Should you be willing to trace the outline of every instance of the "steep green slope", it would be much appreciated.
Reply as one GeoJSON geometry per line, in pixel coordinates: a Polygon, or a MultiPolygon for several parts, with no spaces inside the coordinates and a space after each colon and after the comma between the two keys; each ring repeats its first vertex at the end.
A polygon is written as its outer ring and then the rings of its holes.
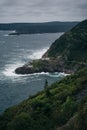
{"type": "Polygon", "coordinates": [[[80,104],[80,107],[77,113],[71,118],[70,119],[66,124],[56,129],[57,130],[86,130],[87,128],[87,99],[83,100],[83,103],[80,104]]]}
{"type": "Polygon", "coordinates": [[[45,57],[62,57],[60,58],[64,61],[74,61],[83,62],[87,62],[87,20],[86,20],[82,22],[77,25],[72,29],[68,32],[63,35],[52,44],[50,48],[44,56],[45,57]]]}
{"type": "MultiPolygon", "coordinates": [[[[75,130],[86,130],[87,128],[86,121],[85,123],[84,118],[81,117],[86,115],[87,115],[87,106],[85,107],[85,105],[87,102],[87,97],[84,101],[83,99],[83,102],[78,99],[78,93],[80,94],[81,91],[85,89],[87,89],[87,67],[70,76],[65,77],[65,78],[60,81],[55,83],[50,86],[47,86],[47,82],[44,90],[36,95],[29,98],[18,105],[7,109],[0,117],[0,130],[56,130],[58,129],[67,123],[71,118],[72,117],[77,114],[78,116],[76,117],[79,117],[74,119],[76,120],[77,118],[78,123],[80,123],[80,126],[75,129],[75,130]],[[79,116],[80,111],[83,111],[83,112],[82,115],[79,116]],[[85,109],[85,111],[82,110],[84,110],[84,107],[85,109]],[[81,129],[79,127],[81,126],[81,129]],[[84,127],[83,125],[84,122],[84,127]]],[[[85,94],[84,97],[81,97],[81,99],[85,97],[87,96],[85,94]]],[[[87,120],[87,116],[86,116],[86,120],[87,120]]],[[[74,129],[70,129],[70,130],[74,130],[74,129]]]]}

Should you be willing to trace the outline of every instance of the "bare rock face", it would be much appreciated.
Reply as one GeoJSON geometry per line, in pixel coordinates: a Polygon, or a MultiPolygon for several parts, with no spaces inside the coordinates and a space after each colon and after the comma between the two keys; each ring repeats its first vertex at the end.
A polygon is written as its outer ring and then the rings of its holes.
{"type": "Polygon", "coordinates": [[[20,67],[15,70],[16,73],[19,74],[27,74],[34,73],[34,69],[32,68],[27,67],[23,66],[24,67],[20,67]]]}

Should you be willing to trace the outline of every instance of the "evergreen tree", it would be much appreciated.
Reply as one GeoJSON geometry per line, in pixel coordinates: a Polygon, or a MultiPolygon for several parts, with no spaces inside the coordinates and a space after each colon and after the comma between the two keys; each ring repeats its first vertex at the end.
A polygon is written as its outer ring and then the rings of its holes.
{"type": "Polygon", "coordinates": [[[50,97],[51,94],[49,88],[48,87],[48,83],[47,79],[45,79],[45,83],[44,87],[45,89],[45,93],[47,97],[50,97]]]}
{"type": "Polygon", "coordinates": [[[45,79],[45,83],[44,88],[47,89],[48,83],[47,79],[45,79]]]}

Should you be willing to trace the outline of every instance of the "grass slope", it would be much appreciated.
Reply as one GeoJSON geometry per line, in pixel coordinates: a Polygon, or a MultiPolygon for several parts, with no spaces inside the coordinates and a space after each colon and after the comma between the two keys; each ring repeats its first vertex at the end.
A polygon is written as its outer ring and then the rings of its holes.
{"type": "Polygon", "coordinates": [[[81,92],[82,89],[87,89],[87,67],[84,67],[86,68],[80,70],[76,73],[70,76],[65,77],[65,78],[60,81],[55,83],[50,86],[45,86],[45,89],[37,94],[24,101],[18,105],[8,108],[0,117],[0,130],[58,130],[64,130],[69,127],[69,130],[86,130],[87,128],[87,123],[86,125],[87,117],[87,98],[86,98],[82,101],[78,100],[77,96],[76,95],[81,92]],[[68,123],[69,121],[74,115],[75,117],[73,121],[73,126],[72,128],[71,123],[68,123]],[[67,123],[69,124],[67,128],[67,124],[67,123]],[[62,127],[65,125],[66,127],[62,127]]]}

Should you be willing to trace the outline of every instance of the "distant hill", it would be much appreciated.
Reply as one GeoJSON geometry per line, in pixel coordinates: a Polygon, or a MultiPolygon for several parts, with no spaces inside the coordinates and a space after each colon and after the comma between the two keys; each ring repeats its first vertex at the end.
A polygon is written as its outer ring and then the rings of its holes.
{"type": "Polygon", "coordinates": [[[61,32],[65,32],[69,30],[79,22],[47,22],[45,23],[10,23],[2,24],[4,23],[0,24],[0,30],[14,30],[17,32],[11,34],[14,34],[12,35],[19,34],[26,34],[41,33],[52,33],[61,32]]]}

